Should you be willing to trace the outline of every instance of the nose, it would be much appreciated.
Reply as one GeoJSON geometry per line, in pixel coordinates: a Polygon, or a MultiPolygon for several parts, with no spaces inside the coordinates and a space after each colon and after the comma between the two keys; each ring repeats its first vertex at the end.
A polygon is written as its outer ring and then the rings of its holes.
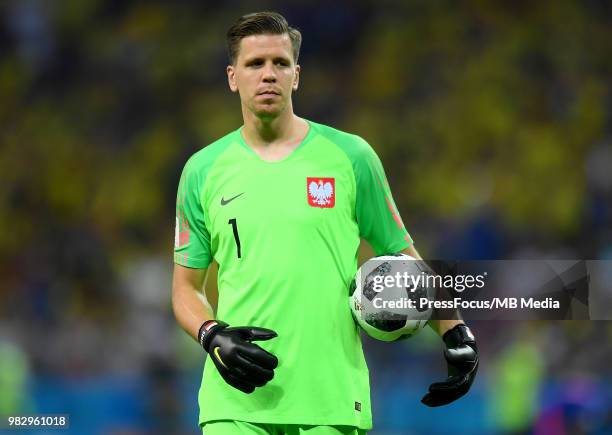
{"type": "Polygon", "coordinates": [[[262,80],[267,83],[272,83],[276,82],[276,72],[274,66],[272,62],[266,62],[263,71],[263,75],[262,80]]]}

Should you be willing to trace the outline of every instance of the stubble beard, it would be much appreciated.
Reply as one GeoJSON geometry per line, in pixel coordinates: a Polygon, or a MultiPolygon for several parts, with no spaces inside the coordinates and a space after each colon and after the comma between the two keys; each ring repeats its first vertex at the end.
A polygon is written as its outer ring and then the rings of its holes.
{"type": "Polygon", "coordinates": [[[280,116],[287,107],[287,103],[283,100],[282,102],[275,103],[270,105],[264,104],[254,104],[251,109],[251,111],[256,117],[260,119],[269,121],[274,119],[280,116]]]}

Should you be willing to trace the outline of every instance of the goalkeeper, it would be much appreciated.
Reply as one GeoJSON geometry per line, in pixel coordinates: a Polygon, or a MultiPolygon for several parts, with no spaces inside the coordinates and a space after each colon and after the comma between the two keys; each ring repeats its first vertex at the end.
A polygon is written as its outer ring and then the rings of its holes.
{"type": "MultiPolygon", "coordinates": [[[[230,63],[227,67],[228,87],[240,97],[244,125],[194,154],[184,166],[177,194],[173,289],[173,310],[179,323],[209,354],[199,394],[200,422],[206,435],[261,434],[362,434],[372,426],[368,372],[358,331],[347,304],[348,286],[357,269],[357,254],[361,237],[368,241],[377,254],[403,252],[419,258],[394,203],[380,160],[368,143],[361,138],[294,115],[291,94],[298,89],[300,74],[298,62],[301,34],[276,13],[266,12],[242,16],[227,33],[230,63]],[[211,313],[201,293],[208,268],[213,260],[218,263],[218,312],[211,313]]],[[[473,336],[461,321],[437,321],[430,324],[444,339],[449,370],[448,380],[432,385],[422,401],[429,407],[451,402],[467,392],[476,373],[477,351],[473,336]]]]}

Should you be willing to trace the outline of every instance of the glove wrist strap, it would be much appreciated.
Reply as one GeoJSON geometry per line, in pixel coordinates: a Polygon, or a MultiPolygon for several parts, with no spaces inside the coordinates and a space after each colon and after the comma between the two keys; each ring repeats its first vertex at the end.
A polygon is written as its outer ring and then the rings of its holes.
{"type": "Polygon", "coordinates": [[[209,353],[209,346],[212,339],[216,332],[229,326],[227,323],[217,320],[206,320],[201,326],[198,333],[198,341],[205,351],[209,353]]]}

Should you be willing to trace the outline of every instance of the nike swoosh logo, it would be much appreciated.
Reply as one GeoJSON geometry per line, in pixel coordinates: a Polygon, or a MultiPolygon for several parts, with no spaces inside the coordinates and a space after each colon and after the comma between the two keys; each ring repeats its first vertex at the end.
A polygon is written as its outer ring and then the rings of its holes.
{"type": "Polygon", "coordinates": [[[219,347],[218,346],[213,349],[213,352],[219,362],[227,369],[228,369],[227,365],[225,364],[221,358],[219,350],[221,348],[219,347]]]}
{"type": "Polygon", "coordinates": [[[246,192],[243,192],[227,200],[225,200],[222,196],[221,201],[221,206],[225,206],[226,205],[235,199],[239,197],[245,193],[246,192]]]}

